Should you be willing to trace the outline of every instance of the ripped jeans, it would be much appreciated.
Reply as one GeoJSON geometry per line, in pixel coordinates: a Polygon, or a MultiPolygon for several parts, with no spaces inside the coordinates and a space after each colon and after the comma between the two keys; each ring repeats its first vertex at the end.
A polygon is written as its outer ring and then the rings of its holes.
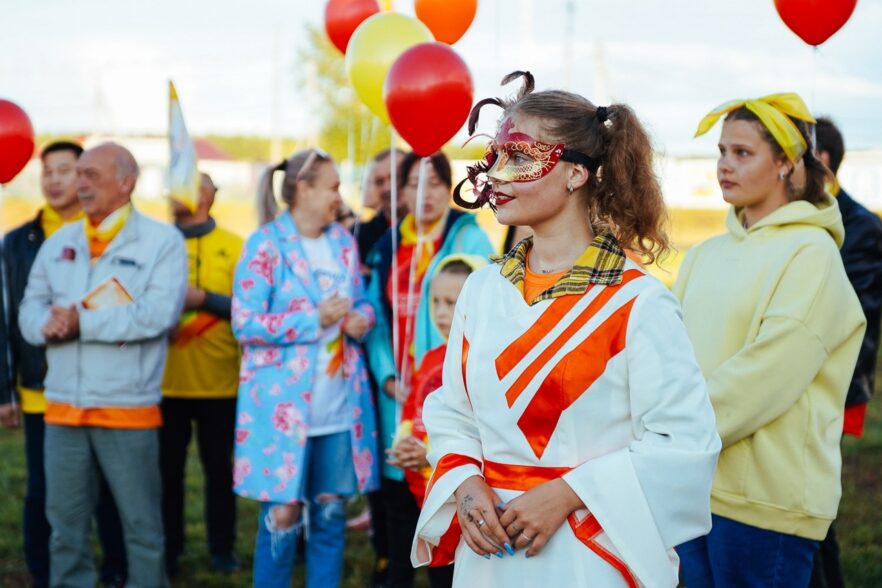
{"type": "Polygon", "coordinates": [[[306,532],[306,588],[330,588],[339,585],[342,572],[345,541],[345,507],[347,498],[357,493],[357,483],[352,458],[350,432],[344,432],[313,437],[307,440],[304,465],[305,471],[301,505],[304,509],[299,520],[292,526],[278,529],[273,514],[274,503],[263,503],[260,512],[255,550],[253,586],[261,588],[290,588],[298,541],[305,528],[306,532]]]}

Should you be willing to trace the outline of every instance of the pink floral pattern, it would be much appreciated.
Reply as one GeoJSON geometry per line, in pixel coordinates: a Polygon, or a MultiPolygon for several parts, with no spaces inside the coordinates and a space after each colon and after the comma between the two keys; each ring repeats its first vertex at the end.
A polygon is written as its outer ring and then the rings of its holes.
{"type": "Polygon", "coordinates": [[[353,457],[354,459],[353,463],[359,487],[362,487],[371,476],[376,466],[373,453],[366,448],[358,452],[354,452],[353,457]]]}
{"type": "MultiPolygon", "coordinates": [[[[258,249],[253,258],[248,262],[247,267],[255,275],[263,279],[267,284],[272,285],[274,277],[274,271],[279,261],[278,255],[275,251],[271,251],[271,246],[269,242],[265,242],[258,249]]],[[[251,287],[255,286],[252,281],[251,287]]]]}
{"type": "Polygon", "coordinates": [[[234,486],[239,486],[243,484],[246,478],[250,475],[252,468],[250,459],[244,457],[242,458],[236,458],[234,462],[233,475],[234,486]]]}

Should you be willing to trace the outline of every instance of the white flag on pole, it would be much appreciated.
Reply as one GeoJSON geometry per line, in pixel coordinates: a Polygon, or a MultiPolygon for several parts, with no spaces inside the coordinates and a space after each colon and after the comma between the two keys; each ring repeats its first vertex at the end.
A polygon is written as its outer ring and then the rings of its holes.
{"type": "Polygon", "coordinates": [[[187,206],[191,211],[195,211],[198,202],[199,186],[199,178],[195,148],[186,127],[180,102],[173,82],[169,80],[169,128],[168,132],[170,152],[168,172],[168,187],[169,197],[187,206]]]}

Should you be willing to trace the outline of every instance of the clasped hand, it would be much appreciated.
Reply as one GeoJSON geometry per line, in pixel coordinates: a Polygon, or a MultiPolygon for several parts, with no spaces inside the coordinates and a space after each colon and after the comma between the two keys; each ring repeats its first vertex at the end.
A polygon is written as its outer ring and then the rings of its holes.
{"type": "Polygon", "coordinates": [[[525,492],[504,505],[498,496],[480,476],[473,476],[464,481],[456,491],[457,513],[464,540],[474,552],[487,558],[493,555],[504,557],[503,550],[513,556],[516,550],[525,550],[526,558],[539,554],[551,537],[563,524],[571,513],[585,507],[581,500],[564,480],[559,478],[539,485],[525,492]]]}
{"type": "Polygon", "coordinates": [[[60,342],[76,338],[79,333],[79,316],[75,304],[68,307],[53,305],[50,308],[50,318],[42,329],[42,333],[47,342],[60,342]]]}
{"type": "Polygon", "coordinates": [[[351,308],[351,299],[336,294],[320,303],[319,308],[320,326],[326,328],[342,320],[341,329],[346,335],[357,340],[361,340],[369,329],[370,324],[368,318],[351,308]]]}
{"type": "Polygon", "coordinates": [[[427,459],[426,445],[414,436],[409,436],[402,439],[392,448],[386,450],[387,456],[387,462],[391,465],[414,471],[420,471],[430,465],[427,459]]]}

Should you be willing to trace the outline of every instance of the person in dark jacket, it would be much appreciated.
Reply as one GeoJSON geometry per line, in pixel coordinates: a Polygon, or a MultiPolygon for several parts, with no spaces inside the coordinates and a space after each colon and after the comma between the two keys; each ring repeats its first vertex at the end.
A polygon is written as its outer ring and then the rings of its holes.
{"type": "MultiPolygon", "coordinates": [[[[8,302],[8,338],[11,355],[10,385],[0,388],[0,421],[7,426],[17,426],[20,420],[24,424],[27,479],[22,530],[26,563],[34,587],[49,586],[49,545],[51,529],[45,514],[46,488],[44,467],[45,401],[43,394],[43,381],[47,368],[44,348],[31,346],[23,338],[18,326],[18,309],[23,298],[31,267],[42,244],[58,229],[68,223],[81,221],[83,216],[77,194],[75,166],[83,148],[72,142],[55,142],[45,147],[41,153],[42,170],[41,185],[46,203],[34,218],[5,235],[3,251],[6,275],[5,284],[8,302]]],[[[122,585],[126,576],[126,558],[121,526],[115,505],[105,482],[102,477],[100,498],[95,512],[99,536],[105,556],[101,571],[101,581],[110,586],[122,585]]]]}
{"type": "MultiPolygon", "coordinates": [[[[876,364],[880,340],[880,318],[882,314],[882,219],[852,198],[837,183],[831,190],[837,198],[845,228],[845,237],[841,252],[846,273],[858,297],[867,322],[866,330],[846,399],[844,426],[844,434],[862,437],[866,408],[874,390],[876,364]]],[[[811,588],[835,588],[844,586],[839,559],[839,552],[833,525],[815,556],[811,588]]],[[[836,176],[845,153],[843,136],[830,118],[822,117],[817,120],[816,135],[818,157],[836,176]]]]}
{"type": "MultiPolygon", "coordinates": [[[[0,241],[0,397],[7,399],[13,399],[13,385],[9,362],[9,336],[5,302],[5,271],[2,261],[2,241],[0,241]]],[[[11,407],[1,415],[3,420],[2,425],[9,427],[19,427],[20,419],[15,406],[11,407]]]]}

